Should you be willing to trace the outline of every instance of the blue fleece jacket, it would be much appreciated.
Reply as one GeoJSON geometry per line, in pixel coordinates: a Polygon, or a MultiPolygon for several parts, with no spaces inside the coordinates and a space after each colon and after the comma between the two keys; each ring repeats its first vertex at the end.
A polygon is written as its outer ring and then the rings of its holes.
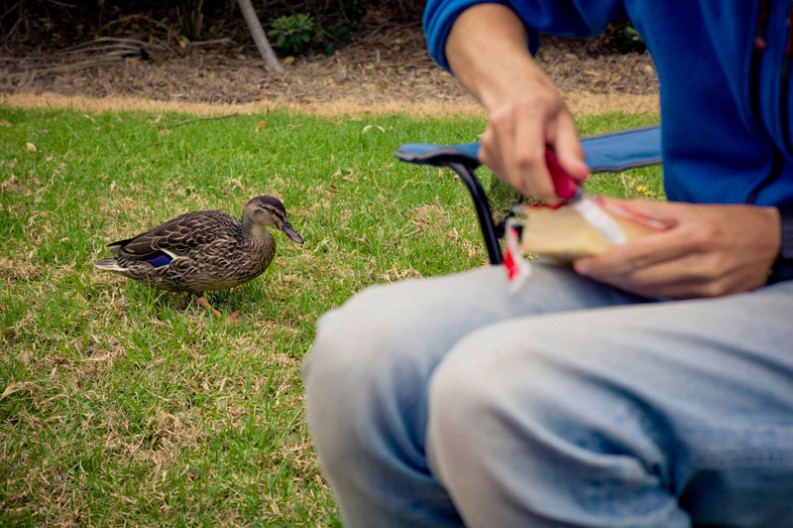
{"type": "MultiPolygon", "coordinates": [[[[632,0],[516,0],[495,2],[510,6],[525,23],[531,34],[531,46],[535,52],[539,33],[578,37],[593,36],[604,31],[609,23],[627,17],[642,37],[655,62],[660,82],[660,92],[665,191],[670,200],[704,203],[755,203],[759,205],[793,205],[793,86],[790,73],[793,48],[793,0],[632,0]]],[[[472,5],[485,2],[474,0],[428,0],[424,16],[424,27],[431,55],[447,70],[444,46],[452,25],[459,14],[472,5]]]]}

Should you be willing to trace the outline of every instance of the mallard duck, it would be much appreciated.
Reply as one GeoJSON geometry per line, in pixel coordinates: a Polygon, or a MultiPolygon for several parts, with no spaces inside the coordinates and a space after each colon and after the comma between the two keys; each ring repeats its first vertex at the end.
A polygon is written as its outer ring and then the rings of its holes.
{"type": "MultiPolygon", "coordinates": [[[[293,241],[302,245],[303,239],[289,223],[283,203],[270,195],[256,196],[245,205],[241,220],[220,211],[211,210],[182,214],[148,231],[130,238],[113,242],[108,245],[117,256],[94,261],[95,266],[165,290],[189,292],[197,297],[198,303],[218,316],[223,315],[211,306],[204,295],[204,291],[225,290],[253,279],[265,271],[275,255],[276,241],[266,228],[273,227],[281,230],[293,241]]],[[[240,314],[236,312],[229,317],[235,318],[240,314]]]]}

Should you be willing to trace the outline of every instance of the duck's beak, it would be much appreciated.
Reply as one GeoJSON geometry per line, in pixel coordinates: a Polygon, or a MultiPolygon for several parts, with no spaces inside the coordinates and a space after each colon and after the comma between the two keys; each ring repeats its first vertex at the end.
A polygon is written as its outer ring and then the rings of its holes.
{"type": "Polygon", "coordinates": [[[299,244],[303,244],[304,240],[292,227],[288,221],[284,223],[281,229],[289,238],[299,244]]]}

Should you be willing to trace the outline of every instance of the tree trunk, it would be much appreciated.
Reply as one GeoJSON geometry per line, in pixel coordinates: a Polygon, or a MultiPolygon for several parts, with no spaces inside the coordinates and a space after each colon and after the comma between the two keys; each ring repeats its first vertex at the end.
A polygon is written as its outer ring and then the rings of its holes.
{"type": "Polygon", "coordinates": [[[257,15],[250,0],[237,0],[252,37],[268,69],[281,74],[284,70],[277,58],[268,40],[257,15]]]}

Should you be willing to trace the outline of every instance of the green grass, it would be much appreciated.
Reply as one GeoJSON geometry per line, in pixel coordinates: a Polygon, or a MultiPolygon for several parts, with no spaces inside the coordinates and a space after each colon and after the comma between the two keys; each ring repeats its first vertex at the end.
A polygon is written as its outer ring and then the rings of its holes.
{"type": "MultiPolygon", "coordinates": [[[[458,271],[485,264],[487,259],[467,192],[450,172],[396,162],[392,151],[407,142],[457,143],[475,141],[484,123],[478,118],[419,119],[403,116],[318,118],[281,112],[178,124],[191,116],[23,110],[0,106],[0,224],[3,236],[0,277],[0,526],[82,525],[89,526],[340,526],[331,492],[321,478],[303,418],[299,365],[311,346],[316,318],[369,284],[458,271]],[[105,246],[185,211],[212,208],[239,215],[243,204],[254,195],[267,193],[281,197],[305,243],[301,248],[277,233],[278,257],[262,277],[231,291],[212,294],[209,299],[222,311],[242,310],[241,323],[231,327],[210,316],[186,295],[163,292],[93,269],[92,260],[109,254],[105,246]]],[[[661,196],[659,170],[649,169],[593,178],[589,192],[619,196],[661,196]]],[[[654,117],[611,114],[581,118],[581,133],[592,134],[654,122],[654,117]]]]}

